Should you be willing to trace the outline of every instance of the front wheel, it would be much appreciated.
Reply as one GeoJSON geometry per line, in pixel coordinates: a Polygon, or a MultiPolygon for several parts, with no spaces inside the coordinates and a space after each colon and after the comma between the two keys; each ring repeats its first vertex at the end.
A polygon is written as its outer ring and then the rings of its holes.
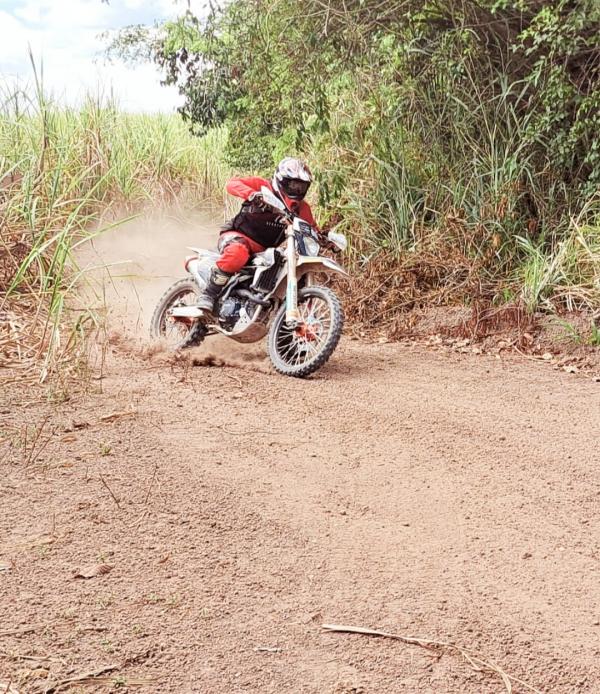
{"type": "Polygon", "coordinates": [[[325,364],[337,346],[342,333],[344,318],[343,310],[339,299],[329,288],[313,286],[300,289],[298,293],[298,308],[301,318],[294,328],[285,324],[285,303],[281,306],[274,319],[269,332],[268,341],[269,356],[276,370],[284,375],[302,378],[313,373],[325,364]]]}
{"type": "Polygon", "coordinates": [[[207,332],[206,326],[199,320],[185,322],[181,320],[176,320],[169,316],[169,310],[175,307],[196,304],[198,291],[197,286],[193,280],[185,278],[176,282],[168,288],[159,301],[154,312],[151,322],[150,331],[152,337],[158,339],[164,339],[169,347],[176,350],[188,348],[200,344],[203,340],[207,332]]]}

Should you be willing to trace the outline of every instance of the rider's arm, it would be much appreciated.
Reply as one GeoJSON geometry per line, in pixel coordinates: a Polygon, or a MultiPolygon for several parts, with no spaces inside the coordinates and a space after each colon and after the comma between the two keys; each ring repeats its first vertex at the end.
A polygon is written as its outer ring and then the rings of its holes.
{"type": "Polygon", "coordinates": [[[227,183],[226,187],[227,193],[246,200],[254,193],[260,191],[261,187],[268,183],[265,179],[258,177],[247,177],[245,178],[233,178],[227,183]]]}

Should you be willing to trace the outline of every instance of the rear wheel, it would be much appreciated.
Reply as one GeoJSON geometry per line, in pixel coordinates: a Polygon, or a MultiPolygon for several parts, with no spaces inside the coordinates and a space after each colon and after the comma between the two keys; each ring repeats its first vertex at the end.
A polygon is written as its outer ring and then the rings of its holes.
{"type": "Polygon", "coordinates": [[[200,344],[203,340],[207,332],[206,326],[199,320],[192,320],[186,321],[173,319],[168,313],[171,308],[196,304],[198,299],[198,288],[193,280],[185,278],[176,282],[168,288],[159,301],[155,310],[151,322],[150,331],[152,338],[165,340],[168,346],[175,350],[188,348],[200,344]]]}
{"type": "Polygon", "coordinates": [[[336,348],[342,333],[344,318],[343,310],[339,299],[329,288],[313,286],[300,289],[298,293],[298,309],[301,317],[298,325],[293,327],[287,326],[285,320],[285,303],[281,306],[271,326],[268,339],[268,349],[270,358],[276,370],[281,374],[300,378],[308,376],[323,366],[336,348]]]}

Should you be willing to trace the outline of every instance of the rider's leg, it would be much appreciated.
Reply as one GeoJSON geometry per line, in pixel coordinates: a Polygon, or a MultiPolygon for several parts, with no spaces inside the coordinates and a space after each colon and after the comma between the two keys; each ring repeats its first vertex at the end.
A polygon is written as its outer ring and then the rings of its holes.
{"type": "Polygon", "coordinates": [[[211,269],[208,282],[206,286],[198,297],[197,307],[211,314],[214,310],[214,303],[220,295],[232,274],[224,272],[216,266],[211,269]]]}
{"type": "Polygon", "coordinates": [[[211,272],[208,283],[198,300],[198,307],[212,313],[214,309],[214,304],[232,275],[241,270],[248,261],[252,252],[256,252],[252,247],[251,241],[238,232],[228,232],[221,235],[218,245],[218,249],[221,254],[211,272]]]}

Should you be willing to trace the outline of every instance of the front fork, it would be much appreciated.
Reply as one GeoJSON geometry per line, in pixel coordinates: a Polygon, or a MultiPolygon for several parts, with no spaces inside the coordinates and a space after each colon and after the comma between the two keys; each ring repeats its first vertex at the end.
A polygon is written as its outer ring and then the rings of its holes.
{"type": "Polygon", "coordinates": [[[287,261],[287,277],[286,300],[286,312],[285,321],[288,326],[294,327],[300,322],[300,316],[298,308],[298,285],[296,273],[296,249],[293,226],[289,224],[286,231],[287,243],[286,251],[287,261]]]}

